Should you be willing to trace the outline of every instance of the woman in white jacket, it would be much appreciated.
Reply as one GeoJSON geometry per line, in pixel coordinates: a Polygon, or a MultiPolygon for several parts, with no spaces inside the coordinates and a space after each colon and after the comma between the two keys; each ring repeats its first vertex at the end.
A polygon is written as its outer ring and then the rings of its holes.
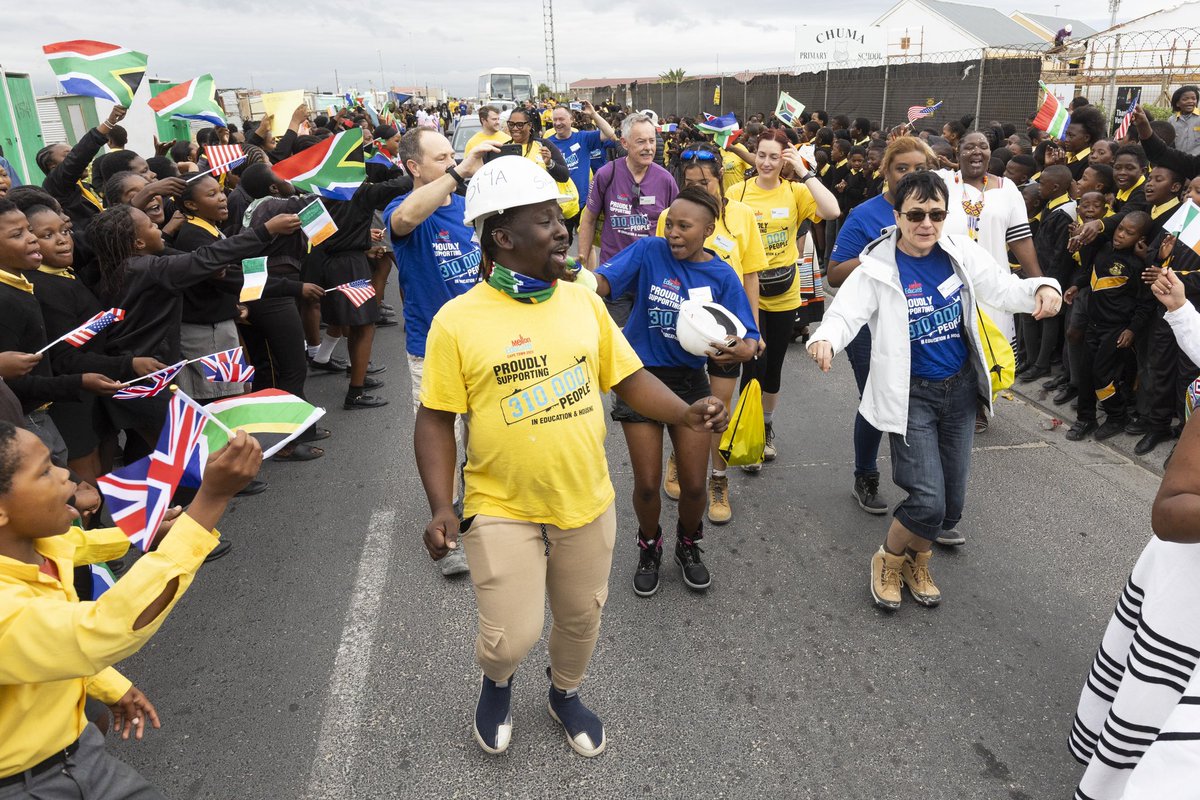
{"type": "Polygon", "coordinates": [[[932,543],[942,531],[954,529],[962,516],[977,407],[980,400],[991,414],[991,384],[986,358],[977,334],[977,301],[1011,312],[1031,313],[1038,319],[1057,315],[1062,303],[1057,281],[1046,278],[1019,279],[966,236],[940,237],[947,212],[947,186],[934,172],[915,172],[904,177],[893,192],[897,227],[864,250],[860,265],[844,283],[808,346],[809,352],[824,372],[829,370],[834,354],[845,348],[864,324],[869,325],[873,343],[870,370],[859,411],[874,427],[889,434],[894,483],[909,494],[896,509],[885,542],[871,559],[871,591],[876,604],[892,611],[900,606],[902,582],[921,605],[936,606],[942,598],[928,571],[932,543]]]}

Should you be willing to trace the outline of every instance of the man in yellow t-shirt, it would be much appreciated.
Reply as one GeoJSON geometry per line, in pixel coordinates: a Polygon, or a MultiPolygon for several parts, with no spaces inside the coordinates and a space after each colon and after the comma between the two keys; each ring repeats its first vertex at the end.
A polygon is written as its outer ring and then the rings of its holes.
{"type": "Polygon", "coordinates": [[[482,127],[481,131],[472,136],[464,148],[464,156],[481,143],[490,141],[502,144],[511,141],[511,137],[505,132],[500,129],[500,117],[499,112],[494,106],[486,105],[480,108],[478,114],[482,127]]]}
{"type": "Polygon", "coordinates": [[[602,722],[582,701],[577,693],[598,638],[601,611],[606,599],[616,530],[613,489],[607,467],[602,392],[615,391],[641,414],[706,431],[721,431],[729,417],[720,401],[709,397],[689,406],[645,369],[593,290],[571,281],[566,266],[568,239],[557,187],[542,167],[516,156],[495,158],[475,173],[467,198],[466,221],[478,231],[486,280],[440,307],[428,336],[414,451],[433,515],[424,535],[429,554],[438,560],[463,542],[480,613],[475,652],[483,672],[474,721],[474,738],[487,753],[503,753],[512,738],[511,678],[542,632],[547,594],[554,622],[548,648],[551,663],[550,714],[564,727],[570,747],[590,758],[607,746],[602,722]],[[467,456],[464,519],[460,522],[451,505],[455,470],[454,417],[467,413],[471,427],[467,456]]]}

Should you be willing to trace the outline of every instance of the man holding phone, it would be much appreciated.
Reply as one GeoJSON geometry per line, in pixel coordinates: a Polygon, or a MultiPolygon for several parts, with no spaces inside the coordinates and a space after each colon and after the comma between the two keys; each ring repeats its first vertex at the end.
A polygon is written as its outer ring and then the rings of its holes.
{"type": "Polygon", "coordinates": [[[499,112],[494,106],[486,105],[479,109],[478,114],[482,127],[481,131],[472,136],[465,146],[464,155],[469,154],[476,147],[484,142],[494,142],[501,144],[509,142],[511,138],[507,133],[501,130],[499,112]]]}

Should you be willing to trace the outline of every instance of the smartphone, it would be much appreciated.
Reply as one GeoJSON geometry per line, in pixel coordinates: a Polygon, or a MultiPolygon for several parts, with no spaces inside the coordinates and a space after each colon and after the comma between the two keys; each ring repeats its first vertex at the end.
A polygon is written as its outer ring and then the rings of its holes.
{"type": "Polygon", "coordinates": [[[522,145],[511,143],[501,145],[498,152],[490,152],[485,154],[482,162],[487,163],[496,158],[514,155],[519,156],[523,156],[523,150],[522,145]]]}

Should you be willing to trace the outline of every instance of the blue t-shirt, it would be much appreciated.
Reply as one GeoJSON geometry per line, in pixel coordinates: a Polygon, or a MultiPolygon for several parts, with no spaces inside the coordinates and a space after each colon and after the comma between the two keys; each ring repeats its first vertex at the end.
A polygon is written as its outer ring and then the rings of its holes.
{"type": "Polygon", "coordinates": [[[545,138],[560,149],[571,175],[571,179],[580,193],[581,203],[588,197],[592,150],[600,148],[602,133],[597,130],[584,131],[574,130],[567,139],[560,139],[553,131],[545,138]]]}
{"type": "Polygon", "coordinates": [[[611,140],[604,140],[597,146],[592,149],[590,154],[591,168],[593,173],[597,172],[609,160],[604,150],[615,149],[617,143],[611,140]]]}
{"type": "Polygon", "coordinates": [[[938,245],[927,257],[911,257],[897,248],[896,257],[901,285],[907,301],[911,355],[911,376],[932,380],[943,380],[957,374],[967,360],[967,346],[961,331],[963,312],[961,295],[962,281],[954,272],[949,257],[938,245]]]}
{"type": "Polygon", "coordinates": [[[618,297],[632,291],[635,300],[623,333],[645,366],[701,368],[707,363],[706,357],[693,355],[682,348],[676,337],[676,319],[681,302],[685,299],[713,300],[732,312],[748,329],[747,338],[758,339],[759,335],[747,297],[736,271],[716,255],[708,262],[679,261],[674,258],[665,238],[649,237],[638,240],[619,252],[597,270],[609,281],[611,297],[618,297]]]}
{"type": "Polygon", "coordinates": [[[398,279],[404,298],[403,306],[407,353],[424,358],[426,339],[432,319],[445,302],[467,291],[478,282],[481,253],[472,228],[464,224],[465,199],[452,193],[449,205],[442,206],[405,237],[392,236],[390,224],[392,214],[408,195],[401,196],[392,201],[384,212],[385,226],[394,251],[398,279]]]}
{"type": "Polygon", "coordinates": [[[879,237],[885,228],[894,227],[896,223],[893,206],[880,194],[865,201],[851,210],[846,220],[839,229],[836,241],[830,257],[830,261],[840,263],[859,258],[866,246],[879,237]]]}

